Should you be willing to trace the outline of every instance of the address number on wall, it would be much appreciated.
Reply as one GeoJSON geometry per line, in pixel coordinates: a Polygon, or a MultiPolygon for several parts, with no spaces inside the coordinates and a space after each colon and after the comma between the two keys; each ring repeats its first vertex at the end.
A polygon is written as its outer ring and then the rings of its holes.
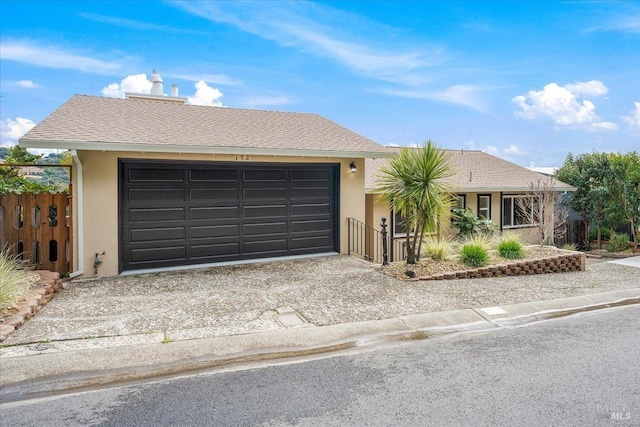
{"type": "Polygon", "coordinates": [[[247,161],[251,160],[251,156],[250,155],[246,155],[242,154],[244,155],[234,155],[235,159],[235,161],[247,161]]]}

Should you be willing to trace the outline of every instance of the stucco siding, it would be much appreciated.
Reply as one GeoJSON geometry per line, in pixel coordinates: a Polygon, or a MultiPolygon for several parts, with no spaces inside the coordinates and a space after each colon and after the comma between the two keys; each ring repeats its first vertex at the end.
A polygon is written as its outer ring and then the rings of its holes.
{"type": "MultiPolygon", "coordinates": [[[[83,181],[84,189],[82,197],[75,197],[74,203],[82,201],[84,210],[84,225],[83,229],[84,249],[84,259],[79,261],[84,265],[84,277],[94,277],[94,254],[105,252],[100,258],[103,262],[99,267],[98,276],[118,275],[118,228],[119,224],[118,211],[118,159],[155,159],[162,160],[195,161],[277,163],[327,163],[340,164],[339,197],[339,244],[340,252],[347,253],[347,233],[346,218],[352,217],[360,221],[365,221],[364,167],[364,159],[356,159],[357,173],[351,173],[349,166],[351,159],[272,156],[248,156],[196,154],[180,155],[160,153],[79,151],[78,155],[83,167],[83,181]]],[[[78,223],[74,221],[74,235],[77,236],[78,223]]]]}

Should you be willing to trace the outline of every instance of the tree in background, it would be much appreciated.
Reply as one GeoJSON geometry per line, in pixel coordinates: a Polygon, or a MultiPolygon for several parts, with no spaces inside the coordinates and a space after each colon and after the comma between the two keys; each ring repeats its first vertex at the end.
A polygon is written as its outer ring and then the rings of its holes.
{"type": "Polygon", "coordinates": [[[535,183],[531,182],[529,185],[529,197],[525,197],[517,199],[517,207],[523,216],[532,216],[532,222],[537,227],[540,247],[546,244],[555,244],[555,238],[563,236],[566,232],[566,220],[568,215],[568,211],[562,203],[562,198],[560,194],[556,189],[554,178],[549,178],[543,181],[539,180],[535,183]]]}
{"type": "Polygon", "coordinates": [[[402,148],[380,171],[379,179],[380,185],[376,190],[382,202],[389,203],[393,211],[400,213],[405,219],[407,258],[407,264],[414,264],[419,260],[421,243],[425,233],[430,232],[436,232],[443,219],[449,217],[452,201],[452,196],[448,186],[441,181],[453,174],[451,167],[448,153],[440,149],[430,140],[418,149],[402,148]]]}
{"type": "Polygon", "coordinates": [[[4,158],[4,164],[0,164],[0,192],[5,193],[39,193],[48,192],[52,193],[68,191],[69,179],[69,172],[67,168],[44,168],[44,175],[38,180],[28,179],[20,174],[20,167],[15,165],[31,165],[36,166],[40,165],[44,166],[48,165],[67,164],[71,164],[62,162],[69,162],[70,156],[67,151],[60,154],[51,154],[46,157],[29,153],[27,150],[16,145],[2,151],[4,158]]]}
{"type": "Polygon", "coordinates": [[[613,186],[614,198],[611,209],[612,211],[622,213],[623,217],[629,224],[632,231],[632,240],[634,248],[634,252],[637,251],[640,232],[640,156],[636,151],[625,154],[611,154],[611,165],[613,180],[615,184],[613,186]]]}
{"type": "Polygon", "coordinates": [[[580,215],[585,225],[585,247],[589,248],[589,230],[594,227],[597,231],[597,246],[599,250],[602,246],[602,228],[614,228],[616,224],[625,221],[633,222],[632,227],[637,227],[639,204],[638,167],[637,153],[619,154],[593,152],[579,155],[575,157],[570,153],[563,165],[556,174],[557,179],[577,187],[569,202],[569,206],[580,215]]]}

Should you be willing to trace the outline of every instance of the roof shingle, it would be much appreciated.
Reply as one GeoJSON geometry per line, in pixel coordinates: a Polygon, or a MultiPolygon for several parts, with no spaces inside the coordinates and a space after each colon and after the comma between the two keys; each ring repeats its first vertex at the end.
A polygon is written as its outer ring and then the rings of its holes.
{"type": "Polygon", "coordinates": [[[63,148],[73,148],[74,144],[83,143],[83,149],[104,149],[105,145],[117,144],[122,145],[139,144],[142,152],[148,147],[187,147],[194,149],[214,150],[218,148],[258,149],[278,151],[300,150],[302,155],[309,155],[305,152],[319,152],[363,153],[362,157],[386,154],[387,150],[382,146],[317,114],[283,112],[200,106],[154,100],[136,99],[121,99],[79,95],[75,95],[21,138],[20,145],[36,148],[38,144],[63,148]]]}
{"type": "MultiPolygon", "coordinates": [[[[457,191],[475,192],[516,191],[528,191],[530,183],[545,182],[549,177],[510,162],[480,151],[456,150],[443,150],[449,153],[454,175],[444,180],[457,191]]],[[[389,160],[386,159],[366,159],[366,181],[365,185],[367,193],[372,193],[377,186],[376,179],[382,166],[389,160]]],[[[574,187],[554,179],[556,191],[575,191],[574,187]]],[[[393,153],[397,152],[399,148],[386,148],[393,153]]]]}

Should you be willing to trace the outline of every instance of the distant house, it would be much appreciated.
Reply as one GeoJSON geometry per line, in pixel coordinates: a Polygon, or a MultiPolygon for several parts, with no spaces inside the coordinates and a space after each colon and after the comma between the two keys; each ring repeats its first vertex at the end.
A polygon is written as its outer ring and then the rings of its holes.
{"type": "Polygon", "coordinates": [[[19,140],[21,147],[71,149],[73,159],[73,207],[74,275],[93,276],[96,254],[100,254],[99,275],[265,258],[347,252],[346,223],[349,217],[365,220],[365,159],[391,155],[384,147],[317,114],[309,114],[186,105],[186,98],[164,96],[160,94],[144,95],[127,94],[127,99],[75,95],[19,140]]]}
{"type": "MultiPolygon", "coordinates": [[[[454,188],[457,199],[457,207],[470,209],[480,217],[490,219],[499,226],[500,230],[510,230],[520,235],[526,242],[535,243],[537,238],[535,226],[531,220],[531,215],[523,215],[518,208],[518,199],[527,196],[530,184],[549,179],[549,177],[480,151],[456,150],[446,150],[450,155],[454,175],[445,181],[454,188]]],[[[387,218],[393,238],[405,237],[405,232],[401,217],[392,211],[389,205],[380,202],[375,192],[380,169],[388,160],[383,158],[366,160],[366,193],[365,224],[378,229],[382,217],[387,218]]],[[[559,181],[555,180],[555,189],[560,192],[575,191],[574,187],[559,181]]],[[[398,148],[387,148],[392,152],[396,152],[398,148]]],[[[457,233],[456,229],[448,229],[450,233],[457,233]]],[[[448,227],[443,227],[441,232],[446,233],[448,227]]]]}

